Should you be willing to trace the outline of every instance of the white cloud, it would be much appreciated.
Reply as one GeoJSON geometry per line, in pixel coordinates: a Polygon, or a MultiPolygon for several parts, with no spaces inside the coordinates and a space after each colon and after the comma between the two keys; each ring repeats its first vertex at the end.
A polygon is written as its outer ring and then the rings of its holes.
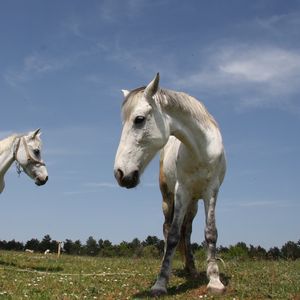
{"type": "Polygon", "coordinates": [[[49,73],[59,71],[72,66],[86,57],[97,54],[105,50],[105,46],[100,43],[98,43],[83,50],[76,50],[70,53],[62,53],[59,55],[44,55],[43,53],[35,52],[24,57],[24,58],[20,66],[14,68],[10,68],[3,76],[5,80],[8,84],[12,86],[16,86],[21,83],[25,83],[29,81],[33,80],[42,76],[49,73]]]}
{"type": "Polygon", "coordinates": [[[293,12],[288,14],[283,14],[273,15],[268,18],[257,18],[253,24],[252,25],[260,30],[264,30],[271,34],[284,37],[285,36],[290,36],[294,34],[298,36],[299,32],[298,27],[299,29],[300,23],[300,14],[297,10],[293,12]]]}
{"type": "Polygon", "coordinates": [[[295,76],[300,75],[300,57],[299,53],[282,49],[269,47],[254,47],[246,49],[229,49],[225,56],[221,58],[222,60],[219,65],[219,71],[227,77],[234,78],[242,82],[265,83],[275,86],[281,81],[285,81],[288,79],[293,79],[295,76]]]}
{"type": "Polygon", "coordinates": [[[299,51],[269,46],[247,45],[238,45],[224,45],[219,47],[212,51],[207,51],[206,63],[194,73],[176,81],[180,85],[222,95],[232,95],[239,99],[238,105],[243,107],[274,106],[286,105],[291,104],[291,97],[299,93],[300,67],[300,56],[299,51]]]}
{"type": "Polygon", "coordinates": [[[36,52],[25,57],[21,66],[21,67],[13,69],[8,70],[4,75],[4,79],[9,85],[14,86],[18,85],[19,83],[23,83],[32,80],[41,75],[47,73],[63,69],[65,67],[71,63],[70,58],[56,58],[46,57],[36,52]]]}

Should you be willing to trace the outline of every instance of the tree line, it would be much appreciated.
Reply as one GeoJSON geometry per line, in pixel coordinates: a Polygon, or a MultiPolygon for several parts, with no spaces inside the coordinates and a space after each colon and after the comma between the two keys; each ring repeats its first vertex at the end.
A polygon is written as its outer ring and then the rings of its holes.
{"type": "MultiPolygon", "coordinates": [[[[143,242],[136,238],[129,242],[122,241],[120,244],[113,244],[108,240],[99,239],[98,241],[91,236],[83,243],[79,240],[72,241],[71,239],[66,239],[63,243],[62,252],[69,255],[80,255],[106,257],[142,257],[161,258],[164,251],[164,241],[155,236],[148,236],[143,242]]],[[[225,259],[268,259],[272,260],[285,259],[295,260],[300,258],[300,239],[298,242],[288,241],[281,247],[273,247],[267,250],[260,246],[247,245],[243,241],[228,247],[222,246],[218,247],[218,255],[225,259]]],[[[54,240],[47,233],[40,242],[36,237],[30,240],[25,243],[16,241],[14,239],[10,241],[0,240],[0,250],[6,250],[23,251],[27,249],[36,252],[44,253],[47,249],[51,253],[56,253],[58,249],[58,241],[54,240]]],[[[206,242],[201,243],[203,244],[193,243],[192,246],[195,256],[201,259],[205,259],[206,251],[206,242]]]]}

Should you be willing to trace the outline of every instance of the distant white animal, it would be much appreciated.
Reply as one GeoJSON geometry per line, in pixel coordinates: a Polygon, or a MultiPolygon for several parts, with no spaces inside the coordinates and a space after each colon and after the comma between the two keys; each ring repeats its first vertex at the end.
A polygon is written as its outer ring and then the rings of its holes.
{"type": "Polygon", "coordinates": [[[142,173],[158,151],[162,149],[160,160],[160,187],[163,198],[163,211],[165,218],[163,229],[165,240],[165,247],[164,256],[158,277],[151,291],[154,296],[158,296],[167,292],[167,285],[171,272],[171,265],[175,250],[180,241],[184,251],[186,270],[192,274],[196,274],[196,269],[191,244],[192,223],[198,208],[198,199],[204,200],[206,222],[205,231],[205,239],[207,243],[207,274],[209,281],[207,288],[214,293],[222,293],[225,288],[219,277],[219,269],[217,263],[216,253],[217,231],[215,219],[215,208],[219,189],[225,175],[226,163],[221,134],[217,123],[201,102],[184,93],[159,88],[159,73],[147,86],[130,91],[123,90],[125,100],[122,107],[123,123],[123,128],[119,146],[116,154],[114,170],[115,176],[120,186],[128,188],[133,188],[138,185],[142,173]]]}
{"type": "Polygon", "coordinates": [[[44,254],[46,255],[50,253],[50,250],[48,249],[46,250],[45,250],[44,254]]]}
{"type": "Polygon", "coordinates": [[[25,135],[13,135],[5,139],[0,141],[0,194],[4,189],[5,185],[4,178],[5,174],[15,160],[17,162],[18,172],[21,172],[21,167],[27,175],[33,179],[37,185],[42,185],[46,183],[48,179],[48,175],[47,170],[45,164],[41,158],[41,151],[42,143],[40,137],[41,134],[40,129],[38,129],[25,135]]]}
{"type": "Polygon", "coordinates": [[[34,253],[34,250],[29,249],[25,249],[25,252],[32,253],[34,253]]]}

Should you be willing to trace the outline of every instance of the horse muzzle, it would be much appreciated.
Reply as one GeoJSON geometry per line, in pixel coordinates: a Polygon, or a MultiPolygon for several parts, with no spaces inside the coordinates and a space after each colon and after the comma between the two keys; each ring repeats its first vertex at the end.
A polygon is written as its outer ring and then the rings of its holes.
{"type": "Polygon", "coordinates": [[[129,174],[127,174],[125,175],[123,171],[121,169],[117,169],[114,173],[116,179],[119,185],[128,189],[136,187],[139,183],[139,171],[137,170],[134,171],[129,174]]]}
{"type": "Polygon", "coordinates": [[[44,185],[48,180],[48,176],[46,176],[46,177],[42,179],[38,177],[35,179],[35,184],[39,186],[44,185]]]}

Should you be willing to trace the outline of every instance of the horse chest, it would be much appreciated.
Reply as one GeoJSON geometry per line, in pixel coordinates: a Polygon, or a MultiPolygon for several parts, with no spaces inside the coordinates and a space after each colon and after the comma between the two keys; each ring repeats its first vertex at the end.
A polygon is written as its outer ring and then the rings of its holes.
{"type": "Polygon", "coordinates": [[[197,165],[193,167],[189,170],[190,169],[185,169],[183,173],[182,171],[181,177],[182,176],[184,181],[187,188],[190,192],[193,198],[197,199],[202,198],[203,194],[207,188],[209,184],[209,183],[212,179],[212,171],[207,167],[199,164],[197,167],[197,165]]]}

